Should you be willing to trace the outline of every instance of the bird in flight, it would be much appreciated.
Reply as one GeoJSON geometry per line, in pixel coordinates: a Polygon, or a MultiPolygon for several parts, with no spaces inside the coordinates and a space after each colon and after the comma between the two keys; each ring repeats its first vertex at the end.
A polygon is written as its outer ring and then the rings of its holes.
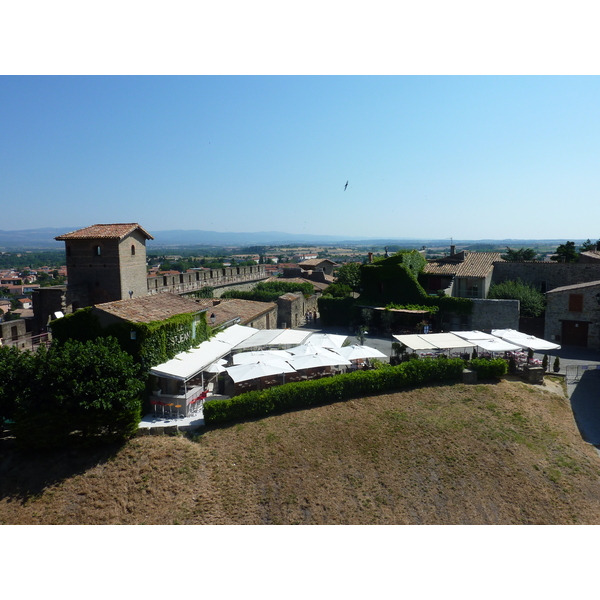
{"type": "Polygon", "coordinates": [[[346,191],[346,189],[348,186],[348,181],[347,181],[344,187],[344,191],[346,191]]]}

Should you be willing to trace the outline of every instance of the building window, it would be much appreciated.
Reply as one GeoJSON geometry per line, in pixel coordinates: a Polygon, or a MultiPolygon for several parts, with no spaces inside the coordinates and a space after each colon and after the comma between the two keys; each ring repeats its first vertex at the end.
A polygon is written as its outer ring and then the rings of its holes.
{"type": "Polygon", "coordinates": [[[133,243],[131,246],[131,254],[132,256],[135,255],[135,246],[133,243]]]}
{"type": "Polygon", "coordinates": [[[477,285],[472,285],[467,287],[467,298],[478,298],[479,296],[479,290],[477,285]]]}
{"type": "Polygon", "coordinates": [[[569,312],[583,312],[583,294],[569,294],[569,312]]]}
{"type": "Polygon", "coordinates": [[[93,251],[93,255],[96,256],[101,256],[101,247],[98,245],[94,247],[93,251]]]}

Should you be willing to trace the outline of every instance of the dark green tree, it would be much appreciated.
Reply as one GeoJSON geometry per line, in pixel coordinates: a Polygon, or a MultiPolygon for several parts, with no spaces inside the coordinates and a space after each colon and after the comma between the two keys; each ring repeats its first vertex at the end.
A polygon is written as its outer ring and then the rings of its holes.
{"type": "Polygon", "coordinates": [[[338,268],[336,275],[335,283],[348,286],[354,291],[358,291],[361,283],[361,273],[360,271],[361,265],[357,263],[346,263],[338,268]]]}
{"type": "Polygon", "coordinates": [[[584,252],[596,250],[597,246],[600,245],[600,239],[598,240],[594,243],[593,244],[589,238],[579,247],[579,252],[584,252]]]}
{"type": "Polygon", "coordinates": [[[62,344],[55,344],[47,351],[42,346],[33,357],[34,373],[18,399],[12,429],[19,446],[26,448],[49,448],[65,446],[110,443],[123,440],[135,434],[141,417],[141,398],[145,378],[140,367],[131,356],[122,350],[115,338],[102,338],[84,343],[70,340],[62,344]]]}
{"type": "Polygon", "coordinates": [[[534,287],[518,279],[505,281],[501,283],[491,285],[488,295],[488,299],[515,299],[520,301],[520,315],[526,317],[535,317],[539,316],[544,312],[546,304],[546,300],[544,295],[534,287]]]}
{"type": "Polygon", "coordinates": [[[352,295],[352,289],[350,286],[342,284],[336,282],[336,283],[329,285],[324,292],[324,295],[329,295],[333,297],[340,298],[346,297],[352,295]]]}
{"type": "Polygon", "coordinates": [[[507,246],[507,250],[506,254],[501,255],[501,258],[506,261],[513,262],[531,261],[537,259],[537,254],[535,250],[531,248],[522,248],[518,250],[512,249],[507,246]]]}
{"type": "Polygon", "coordinates": [[[575,243],[571,241],[567,241],[566,243],[558,246],[555,254],[551,256],[551,260],[555,261],[564,262],[577,262],[579,255],[575,247],[575,243]]]}
{"type": "Polygon", "coordinates": [[[29,352],[21,351],[14,347],[0,346],[0,397],[0,422],[14,419],[15,412],[18,402],[28,388],[30,382],[35,374],[34,356],[29,352]]]}

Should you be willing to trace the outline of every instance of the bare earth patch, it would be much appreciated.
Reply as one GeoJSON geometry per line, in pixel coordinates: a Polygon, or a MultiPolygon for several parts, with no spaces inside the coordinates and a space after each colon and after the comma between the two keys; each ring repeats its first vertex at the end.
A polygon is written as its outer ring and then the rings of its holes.
{"type": "Polygon", "coordinates": [[[28,457],[6,447],[0,462],[0,523],[26,524],[460,524],[600,524],[600,460],[594,449],[582,441],[560,383],[548,380],[541,387],[507,379],[496,383],[441,385],[329,405],[206,431],[192,440],[181,437],[139,437],[118,448],[93,452],[63,452],[28,457]]]}

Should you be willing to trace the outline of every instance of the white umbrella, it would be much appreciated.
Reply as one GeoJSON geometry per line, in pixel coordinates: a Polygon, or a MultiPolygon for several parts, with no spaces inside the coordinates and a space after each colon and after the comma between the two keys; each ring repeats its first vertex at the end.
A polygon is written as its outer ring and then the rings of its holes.
{"type": "Polygon", "coordinates": [[[556,350],[561,348],[561,346],[543,339],[513,330],[492,330],[493,334],[511,343],[518,345],[523,348],[529,348],[533,350],[556,350]]]}
{"type": "Polygon", "coordinates": [[[308,340],[309,343],[315,345],[334,349],[341,348],[343,344],[346,340],[348,336],[336,334],[313,334],[308,340]]]}
{"type": "Polygon", "coordinates": [[[235,383],[285,373],[294,372],[294,368],[284,361],[280,361],[278,364],[260,362],[256,363],[239,365],[227,368],[227,371],[235,383]]]}
{"type": "Polygon", "coordinates": [[[285,360],[291,357],[288,351],[270,350],[263,350],[261,351],[255,351],[239,353],[233,355],[233,362],[235,365],[248,364],[259,362],[259,361],[268,363],[273,362],[273,359],[278,360],[285,360]]]}
{"type": "Polygon", "coordinates": [[[204,371],[211,373],[221,373],[226,371],[226,369],[224,365],[228,364],[226,363],[228,362],[223,359],[221,359],[213,363],[204,369],[204,371]]]}
{"type": "Polygon", "coordinates": [[[515,344],[505,340],[498,338],[494,339],[469,340],[477,344],[478,347],[485,351],[492,352],[499,352],[516,351],[521,349],[521,346],[515,344]]]}
{"type": "Polygon", "coordinates": [[[286,350],[292,355],[297,356],[301,356],[318,354],[332,358],[340,354],[337,352],[321,346],[316,346],[308,343],[286,350]]]}
{"type": "Polygon", "coordinates": [[[378,350],[367,346],[357,345],[350,345],[352,346],[343,347],[338,350],[339,354],[349,360],[357,360],[369,358],[386,358],[386,355],[378,350]]]}
{"type": "Polygon", "coordinates": [[[296,356],[291,358],[288,363],[293,366],[295,370],[299,370],[322,367],[342,365],[351,365],[350,361],[341,356],[337,355],[330,357],[319,354],[314,354],[312,355],[296,356]]]}

